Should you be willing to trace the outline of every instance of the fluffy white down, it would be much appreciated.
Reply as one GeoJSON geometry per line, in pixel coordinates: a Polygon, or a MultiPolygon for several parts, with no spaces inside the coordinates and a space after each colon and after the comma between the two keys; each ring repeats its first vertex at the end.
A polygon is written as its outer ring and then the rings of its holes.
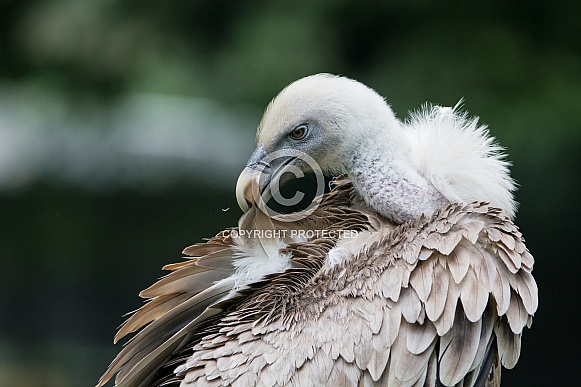
{"type": "Polygon", "coordinates": [[[237,250],[236,258],[232,262],[237,271],[226,280],[234,280],[234,289],[240,289],[251,283],[258,281],[266,275],[274,273],[281,272],[290,267],[290,253],[280,253],[279,250],[287,246],[280,238],[272,238],[265,242],[273,244],[270,249],[265,249],[263,245],[259,243],[249,246],[239,243],[239,239],[235,237],[235,250],[237,250]]]}
{"type": "Polygon", "coordinates": [[[417,169],[450,201],[467,204],[474,201],[486,201],[503,210],[508,217],[513,218],[518,207],[512,193],[517,187],[509,172],[510,163],[505,160],[504,148],[497,144],[485,125],[479,125],[477,117],[468,118],[467,113],[459,111],[460,102],[455,108],[426,105],[418,111],[411,114],[410,120],[405,123],[407,139],[409,142],[411,159],[417,169]]]}

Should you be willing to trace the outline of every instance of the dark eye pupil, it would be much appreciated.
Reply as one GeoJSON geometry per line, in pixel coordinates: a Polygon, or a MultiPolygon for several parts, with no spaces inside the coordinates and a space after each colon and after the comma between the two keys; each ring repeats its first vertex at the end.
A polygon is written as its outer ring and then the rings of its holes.
{"type": "Polygon", "coordinates": [[[296,128],[291,132],[291,136],[295,139],[300,139],[305,135],[306,131],[306,127],[303,125],[296,128]]]}

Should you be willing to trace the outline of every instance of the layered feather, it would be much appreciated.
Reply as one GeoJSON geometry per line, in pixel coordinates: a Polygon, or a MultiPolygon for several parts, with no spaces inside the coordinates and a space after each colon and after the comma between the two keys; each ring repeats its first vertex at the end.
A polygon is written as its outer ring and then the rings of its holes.
{"type": "MultiPolygon", "coordinates": [[[[320,267],[320,263],[312,261],[309,254],[324,256],[336,241],[339,232],[325,243],[320,238],[318,244],[294,244],[295,234],[290,231],[308,229],[333,231],[360,230],[368,225],[367,216],[346,207],[337,207],[336,204],[346,203],[350,198],[332,192],[325,199],[324,204],[308,218],[298,222],[274,221],[255,207],[240,220],[238,228],[223,231],[205,243],[193,245],[185,249],[186,261],[164,266],[172,272],[139,294],[149,301],[134,312],[120,328],[115,338],[115,343],[128,334],[138,331],[136,335],[129,340],[101,378],[97,386],[102,386],[117,373],[116,386],[144,385],[164,376],[158,370],[181,353],[183,349],[206,330],[208,322],[228,308],[227,300],[241,298],[240,294],[247,286],[257,282],[267,275],[278,272],[309,272],[320,267]]],[[[297,277],[287,281],[289,286],[297,286],[297,277]]]]}
{"type": "Polygon", "coordinates": [[[321,385],[377,385],[383,384],[407,386],[435,384],[434,374],[441,385],[471,385],[478,379],[486,381],[493,370],[495,357],[507,368],[513,367],[519,355],[521,331],[536,309],[537,289],[528,265],[520,264],[514,273],[508,269],[514,265],[514,259],[498,254],[499,245],[521,256],[529,254],[516,227],[496,209],[484,203],[475,203],[467,206],[451,205],[429,219],[425,218],[395,228],[387,222],[374,218],[375,233],[360,233],[369,243],[337,241],[347,253],[340,264],[328,262],[328,252],[334,241],[316,241],[292,246],[290,261],[311,259],[316,264],[300,274],[290,271],[271,276],[252,287],[252,291],[231,305],[231,310],[215,328],[211,336],[193,347],[193,355],[176,371],[183,379],[182,386],[195,386],[218,380],[223,384],[242,385],[249,381],[248,373],[252,372],[252,385],[296,385],[306,377],[321,385]],[[494,290],[504,280],[509,285],[499,293],[494,290]],[[226,344],[233,353],[225,358],[223,348],[226,344]],[[504,305],[504,290],[509,293],[508,305],[504,305]],[[503,313],[498,313],[498,305],[503,305],[503,313]],[[505,236],[498,240],[498,230],[505,236]],[[327,247],[317,250],[319,243],[327,247]]]}

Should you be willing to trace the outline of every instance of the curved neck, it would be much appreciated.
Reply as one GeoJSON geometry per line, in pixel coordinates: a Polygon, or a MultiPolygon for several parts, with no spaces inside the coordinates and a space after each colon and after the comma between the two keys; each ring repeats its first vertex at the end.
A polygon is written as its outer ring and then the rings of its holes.
{"type": "Polygon", "coordinates": [[[366,203],[384,217],[389,219],[396,223],[403,223],[409,220],[414,220],[422,214],[431,215],[441,206],[449,202],[436,188],[413,167],[409,159],[403,138],[398,139],[385,139],[382,133],[377,136],[382,138],[368,138],[360,143],[353,151],[346,163],[346,169],[357,190],[366,203]]]}

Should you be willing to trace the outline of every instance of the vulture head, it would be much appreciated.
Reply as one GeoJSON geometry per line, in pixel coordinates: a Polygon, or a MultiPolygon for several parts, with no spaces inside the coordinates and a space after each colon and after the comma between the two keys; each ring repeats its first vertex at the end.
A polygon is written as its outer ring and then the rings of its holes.
{"type": "Polygon", "coordinates": [[[501,149],[488,134],[486,127],[478,124],[478,118],[470,119],[456,108],[426,106],[405,122],[398,120],[389,106],[377,92],[359,82],[343,77],[326,74],[318,74],[300,79],[286,87],[269,103],[258,128],[255,149],[237,183],[237,201],[245,212],[249,204],[256,201],[256,193],[252,193],[251,182],[258,177],[260,194],[266,201],[291,174],[284,174],[293,168],[306,172],[314,170],[328,176],[347,174],[365,203],[384,217],[396,223],[402,223],[416,218],[422,214],[430,215],[441,206],[454,202],[465,204],[478,200],[486,201],[503,210],[505,215],[513,218],[516,207],[512,193],[515,187],[501,149]]]}

